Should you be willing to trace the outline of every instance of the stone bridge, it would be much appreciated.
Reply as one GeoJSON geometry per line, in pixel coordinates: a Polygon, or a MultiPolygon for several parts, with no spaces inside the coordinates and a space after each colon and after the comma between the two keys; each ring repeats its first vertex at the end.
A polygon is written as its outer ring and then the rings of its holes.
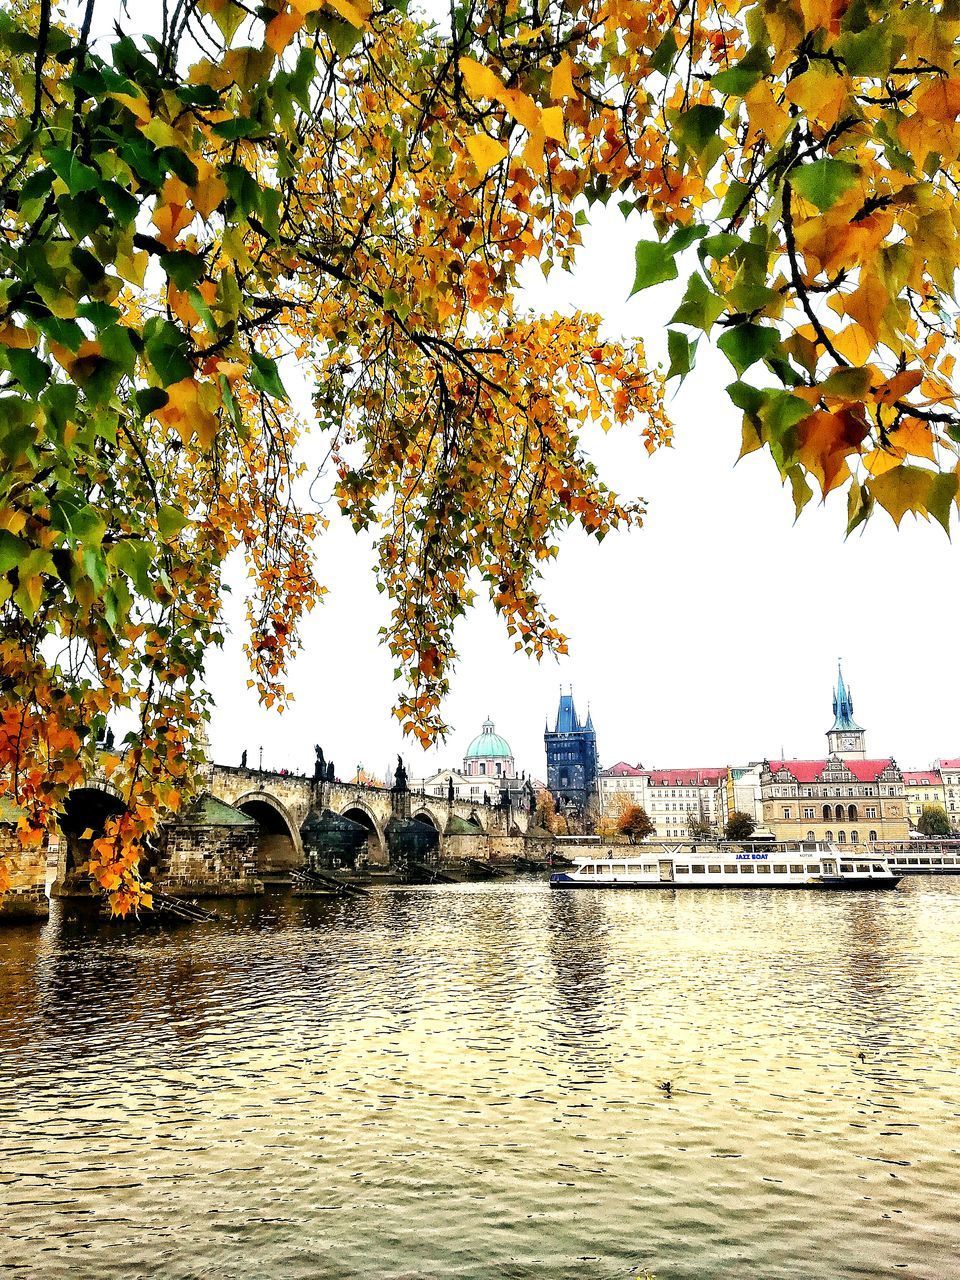
{"type": "MultiPolygon", "coordinates": [[[[304,855],[300,831],[308,815],[325,809],[363,825],[368,831],[367,855],[372,863],[387,864],[386,825],[395,812],[395,794],[386,788],[337,781],[320,783],[305,776],[212,764],[204,787],[210,794],[252,817],[260,828],[260,869],[280,870],[303,863],[304,855]]],[[[441,838],[450,832],[452,818],[469,822],[492,836],[526,831],[530,814],[483,804],[476,804],[410,791],[403,815],[433,826],[441,838]]]]}

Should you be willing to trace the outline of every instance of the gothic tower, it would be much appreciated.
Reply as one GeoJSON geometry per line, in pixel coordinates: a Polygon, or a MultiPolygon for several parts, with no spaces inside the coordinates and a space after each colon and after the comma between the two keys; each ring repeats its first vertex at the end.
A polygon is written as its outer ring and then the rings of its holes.
{"type": "Polygon", "coordinates": [[[829,754],[838,756],[843,759],[858,760],[865,759],[865,731],[853,720],[853,706],[851,693],[845,684],[841,668],[838,662],[838,682],[833,695],[834,724],[827,733],[829,754]]]}
{"type": "Polygon", "coordinates": [[[585,723],[580,721],[576,711],[571,688],[571,693],[561,695],[554,729],[545,728],[544,738],[547,761],[547,785],[560,810],[586,816],[595,809],[597,793],[598,761],[596,735],[590,712],[585,723]]]}

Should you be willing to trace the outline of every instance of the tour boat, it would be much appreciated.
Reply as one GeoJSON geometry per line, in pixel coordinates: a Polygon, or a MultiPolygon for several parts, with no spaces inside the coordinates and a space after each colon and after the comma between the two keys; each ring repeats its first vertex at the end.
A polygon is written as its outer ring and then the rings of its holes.
{"type": "Polygon", "coordinates": [[[884,854],[892,870],[900,875],[960,875],[960,851],[954,845],[952,851],[947,853],[942,850],[935,852],[931,849],[921,851],[916,849],[892,851],[884,854]]]}
{"type": "Polygon", "coordinates": [[[550,887],[557,889],[603,888],[784,888],[858,890],[897,887],[900,877],[884,857],[878,857],[864,849],[851,856],[830,844],[796,842],[767,845],[738,844],[658,846],[628,852],[609,848],[598,852],[597,856],[575,858],[571,869],[551,874],[550,887]]]}

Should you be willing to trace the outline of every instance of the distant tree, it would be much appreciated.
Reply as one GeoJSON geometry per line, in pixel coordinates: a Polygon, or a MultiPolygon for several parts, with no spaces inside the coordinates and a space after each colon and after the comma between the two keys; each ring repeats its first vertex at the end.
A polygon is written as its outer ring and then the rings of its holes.
{"type": "Polygon", "coordinates": [[[716,834],[715,829],[702,813],[691,811],[688,817],[688,831],[691,839],[696,841],[713,840],[716,834]]]}
{"type": "Polygon", "coordinates": [[[942,806],[934,804],[924,804],[918,824],[918,830],[926,837],[943,837],[950,836],[953,832],[948,814],[942,806]]]}
{"type": "Polygon", "coordinates": [[[630,804],[621,814],[618,823],[618,829],[621,834],[627,835],[632,843],[645,838],[655,833],[655,825],[643,807],[635,804],[630,804]]]}
{"type": "Polygon", "coordinates": [[[742,811],[736,811],[730,815],[726,824],[725,831],[726,838],[732,840],[746,840],[752,836],[756,828],[756,822],[751,815],[742,811]]]}
{"type": "Polygon", "coordinates": [[[566,817],[557,811],[555,799],[549,790],[545,789],[538,793],[536,802],[535,817],[535,825],[555,835],[568,835],[569,829],[566,817]]]}

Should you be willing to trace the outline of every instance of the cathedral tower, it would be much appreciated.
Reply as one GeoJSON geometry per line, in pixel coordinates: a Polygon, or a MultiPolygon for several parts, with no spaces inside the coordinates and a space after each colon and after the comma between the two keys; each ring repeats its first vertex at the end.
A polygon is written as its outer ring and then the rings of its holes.
{"type": "Polygon", "coordinates": [[[597,793],[598,763],[596,735],[590,712],[584,724],[580,721],[576,711],[571,688],[571,693],[561,695],[554,729],[545,728],[544,738],[547,762],[547,785],[560,810],[585,815],[595,810],[597,793]]]}

